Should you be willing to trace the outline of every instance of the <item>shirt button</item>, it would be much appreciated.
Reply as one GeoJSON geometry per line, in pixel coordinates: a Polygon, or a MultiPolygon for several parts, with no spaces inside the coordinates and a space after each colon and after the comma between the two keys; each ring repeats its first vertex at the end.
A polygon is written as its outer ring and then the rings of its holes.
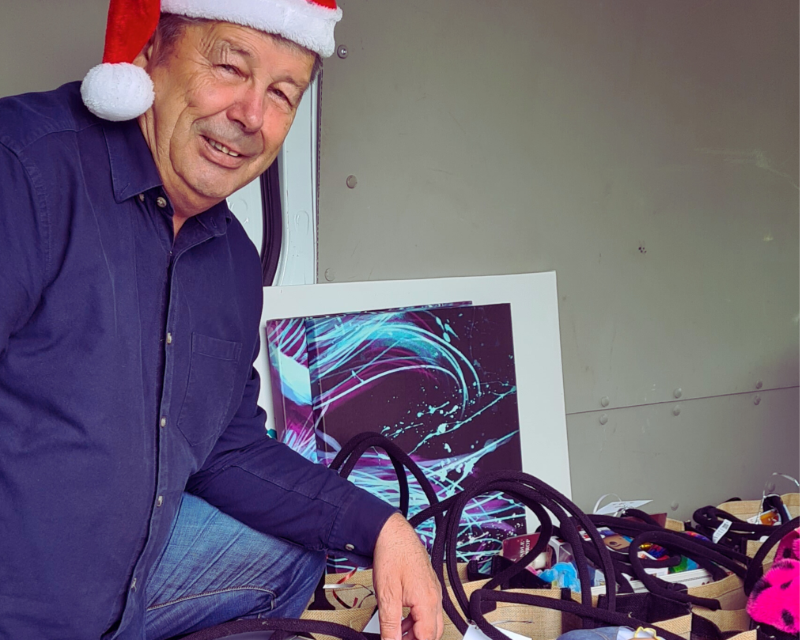
{"type": "Polygon", "coordinates": [[[144,193],[140,193],[139,195],[138,193],[138,199],[141,201],[139,202],[144,202],[145,198],[145,197],[144,193]]]}
{"type": "Polygon", "coordinates": [[[157,498],[156,505],[156,507],[161,507],[163,503],[163,496],[159,495],[157,498]]]}
{"type": "Polygon", "coordinates": [[[166,336],[166,344],[170,345],[172,342],[172,337],[171,333],[168,332],[166,336]]]}
{"type": "Polygon", "coordinates": [[[156,203],[159,208],[165,208],[167,205],[167,201],[164,197],[160,196],[156,198],[156,203]]]}
{"type": "Polygon", "coordinates": [[[355,548],[353,544],[349,544],[349,543],[345,545],[345,550],[349,551],[353,551],[355,548]]]}
{"type": "Polygon", "coordinates": [[[165,427],[167,422],[166,417],[161,417],[160,421],[160,425],[162,428],[165,427]]]}
{"type": "Polygon", "coordinates": [[[130,587],[131,591],[135,591],[136,589],[137,579],[138,578],[134,577],[131,582],[130,587]]]}

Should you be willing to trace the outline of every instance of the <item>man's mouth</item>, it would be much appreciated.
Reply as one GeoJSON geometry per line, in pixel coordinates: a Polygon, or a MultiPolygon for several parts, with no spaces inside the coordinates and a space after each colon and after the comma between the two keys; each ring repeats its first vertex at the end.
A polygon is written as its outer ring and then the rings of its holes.
{"type": "Polygon", "coordinates": [[[203,136],[210,145],[211,146],[225,154],[235,158],[241,157],[241,154],[234,152],[224,145],[210,138],[203,136]]]}

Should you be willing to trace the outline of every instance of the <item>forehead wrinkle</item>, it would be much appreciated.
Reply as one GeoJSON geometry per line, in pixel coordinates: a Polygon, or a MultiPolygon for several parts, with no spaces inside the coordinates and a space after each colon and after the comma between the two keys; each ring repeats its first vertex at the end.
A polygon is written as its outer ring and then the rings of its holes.
{"type": "Polygon", "coordinates": [[[241,45],[234,43],[227,39],[222,38],[208,43],[203,47],[210,52],[217,51],[223,54],[235,53],[251,61],[254,57],[253,52],[245,48],[241,45]]]}

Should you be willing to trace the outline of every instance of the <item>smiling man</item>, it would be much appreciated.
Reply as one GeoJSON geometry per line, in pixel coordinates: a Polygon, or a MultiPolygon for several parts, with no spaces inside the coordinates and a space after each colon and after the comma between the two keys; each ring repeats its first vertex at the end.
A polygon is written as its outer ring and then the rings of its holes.
{"type": "Polygon", "coordinates": [[[154,104],[138,120],[173,206],[176,231],[187,218],[208,209],[264,172],[275,159],[292,123],[300,100],[309,83],[316,59],[315,54],[287,40],[269,36],[254,29],[233,24],[207,21],[188,21],[171,15],[165,20],[179,23],[162,29],[181,29],[181,38],[166,44],[157,39],[133,61],[147,70],[156,87],[154,104]]]}
{"type": "Polygon", "coordinates": [[[0,637],[62,640],[170,638],[238,617],[299,616],[321,574],[327,549],[372,561],[384,639],[436,640],[442,633],[440,591],[425,552],[411,528],[394,509],[322,467],[311,464],[265,434],[264,413],[257,405],[259,381],[252,364],[260,346],[261,270],[257,252],[225,204],[226,197],[260,175],[274,160],[320,60],[333,51],[333,27],[341,15],[333,0],[165,0],[161,3],[111,0],[105,61],[80,84],[0,100],[0,540],[0,637]],[[401,626],[402,606],[412,611],[401,626]]]}

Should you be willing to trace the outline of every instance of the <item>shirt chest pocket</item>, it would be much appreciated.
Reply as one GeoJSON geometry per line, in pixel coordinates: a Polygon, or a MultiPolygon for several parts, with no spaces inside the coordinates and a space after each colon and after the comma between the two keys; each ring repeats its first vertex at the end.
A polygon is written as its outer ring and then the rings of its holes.
{"type": "Polygon", "coordinates": [[[193,333],[192,338],[192,349],[186,393],[180,410],[177,426],[189,443],[194,445],[199,444],[219,435],[223,427],[222,423],[228,412],[235,383],[242,344],[193,333]]]}

